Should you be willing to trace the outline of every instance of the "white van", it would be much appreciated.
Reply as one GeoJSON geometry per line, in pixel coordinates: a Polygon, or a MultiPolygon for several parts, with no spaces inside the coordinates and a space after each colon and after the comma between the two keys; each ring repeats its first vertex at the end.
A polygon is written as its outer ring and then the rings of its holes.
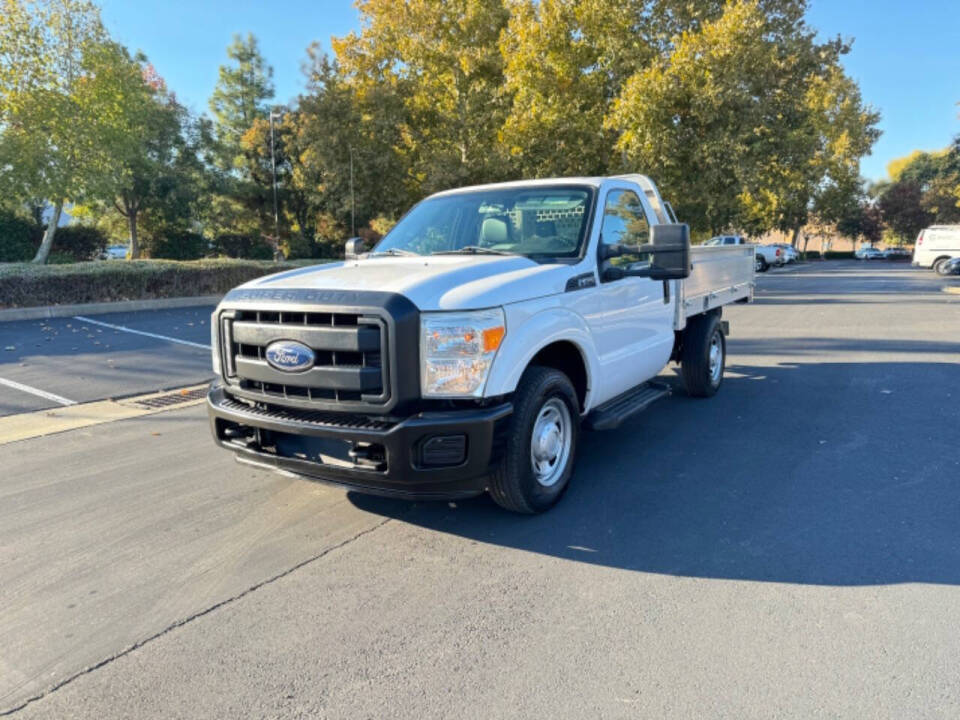
{"type": "Polygon", "coordinates": [[[912,261],[912,265],[938,270],[948,260],[954,257],[960,257],[960,225],[938,225],[927,228],[920,232],[916,242],[912,261]]]}

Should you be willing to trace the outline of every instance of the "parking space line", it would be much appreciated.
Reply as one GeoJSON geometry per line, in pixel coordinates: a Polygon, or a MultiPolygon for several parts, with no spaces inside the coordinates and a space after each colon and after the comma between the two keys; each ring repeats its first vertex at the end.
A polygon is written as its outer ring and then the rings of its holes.
{"type": "Polygon", "coordinates": [[[44,398],[65,406],[77,405],[76,401],[71,400],[55,394],[51,393],[4,378],[0,378],[0,384],[5,386],[44,398]]]}
{"type": "Polygon", "coordinates": [[[167,336],[152,333],[133,329],[124,326],[107,323],[82,316],[74,316],[74,319],[85,322],[117,330],[139,335],[190,346],[210,351],[210,346],[206,344],[197,343],[167,336]]]}

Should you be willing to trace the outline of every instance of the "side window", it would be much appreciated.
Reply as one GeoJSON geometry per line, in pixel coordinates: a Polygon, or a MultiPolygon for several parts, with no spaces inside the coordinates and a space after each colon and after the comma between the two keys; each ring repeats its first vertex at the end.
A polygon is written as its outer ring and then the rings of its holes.
{"type": "MultiPolygon", "coordinates": [[[[641,202],[636,193],[628,190],[614,190],[607,195],[601,229],[603,245],[638,246],[649,242],[649,225],[641,202]]],[[[649,254],[629,253],[605,261],[616,266],[627,266],[649,261],[649,254]]]]}
{"type": "MultiPolygon", "coordinates": [[[[614,190],[607,195],[607,202],[603,209],[603,223],[600,229],[603,245],[623,245],[630,246],[643,245],[650,242],[650,225],[643,210],[643,205],[636,193],[630,190],[614,190]]],[[[617,257],[609,259],[607,263],[621,267],[627,267],[640,263],[649,262],[650,257],[648,253],[628,253],[617,257]]]]}

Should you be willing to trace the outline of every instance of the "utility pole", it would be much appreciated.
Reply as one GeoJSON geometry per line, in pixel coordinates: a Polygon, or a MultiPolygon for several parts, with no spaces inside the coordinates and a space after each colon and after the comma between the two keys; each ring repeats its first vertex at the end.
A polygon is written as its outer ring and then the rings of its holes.
{"type": "Polygon", "coordinates": [[[275,231],[275,241],[276,245],[275,252],[275,260],[279,260],[280,248],[279,218],[278,209],[278,194],[276,168],[275,153],[274,122],[275,117],[279,118],[281,114],[271,111],[269,116],[270,126],[271,157],[273,185],[273,196],[275,231]]]}
{"type": "Polygon", "coordinates": [[[354,178],[353,151],[352,144],[349,148],[350,170],[350,184],[351,206],[351,237],[356,237],[355,212],[354,178]]]}

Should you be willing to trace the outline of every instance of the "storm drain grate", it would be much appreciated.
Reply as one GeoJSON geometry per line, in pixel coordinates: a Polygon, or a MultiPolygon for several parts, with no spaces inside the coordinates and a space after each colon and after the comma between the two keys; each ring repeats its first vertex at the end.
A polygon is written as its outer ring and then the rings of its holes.
{"type": "Polygon", "coordinates": [[[167,407],[178,405],[184,403],[201,399],[205,397],[208,391],[208,387],[200,387],[190,390],[185,390],[175,391],[167,394],[139,399],[134,402],[139,406],[151,409],[167,407]]]}

